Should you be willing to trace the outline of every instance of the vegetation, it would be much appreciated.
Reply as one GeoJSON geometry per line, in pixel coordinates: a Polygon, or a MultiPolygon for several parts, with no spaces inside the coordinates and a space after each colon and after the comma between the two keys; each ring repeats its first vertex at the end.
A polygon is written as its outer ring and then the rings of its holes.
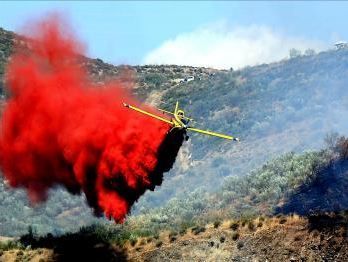
{"type": "Polygon", "coordinates": [[[279,220],[279,224],[284,224],[288,221],[287,220],[286,218],[282,218],[279,220]]]}
{"type": "Polygon", "coordinates": [[[221,221],[218,220],[213,222],[215,223],[213,224],[214,228],[218,228],[221,224],[221,221]]]}
{"type": "Polygon", "coordinates": [[[11,241],[0,242],[0,252],[1,252],[14,249],[22,249],[23,247],[23,246],[20,242],[11,240],[11,241]]]}
{"type": "Polygon", "coordinates": [[[230,228],[235,231],[236,230],[239,228],[239,223],[237,222],[233,222],[230,224],[230,228]]]}
{"type": "Polygon", "coordinates": [[[239,236],[239,233],[236,232],[232,234],[232,238],[234,241],[238,240],[239,236]]]}
{"type": "Polygon", "coordinates": [[[244,242],[242,241],[238,241],[237,246],[238,249],[240,249],[244,246],[244,242]]]}
{"type": "Polygon", "coordinates": [[[201,226],[197,226],[192,228],[192,233],[195,235],[197,235],[201,233],[205,232],[206,228],[205,230],[205,227],[201,226]]]}
{"type": "MultiPolygon", "coordinates": [[[[348,155],[346,138],[331,134],[327,137],[328,147],[320,151],[323,139],[328,132],[334,130],[345,131],[345,116],[348,98],[345,91],[348,78],[348,50],[322,52],[316,55],[310,49],[305,55],[271,64],[245,68],[237,71],[175,66],[157,66],[115,67],[96,60],[87,59],[83,62],[94,78],[119,76],[123,68],[135,72],[136,86],[133,93],[142,99],[170,110],[178,99],[186,111],[195,118],[197,126],[240,136],[242,141],[239,145],[220,140],[192,134],[173,170],[165,176],[165,181],[162,187],[145,194],[134,208],[126,223],[121,226],[114,226],[102,219],[94,218],[83,197],[70,195],[64,189],[58,188],[51,191],[48,202],[32,207],[28,202],[24,190],[11,190],[0,176],[0,235],[19,236],[25,233],[29,224],[39,236],[49,232],[58,236],[67,231],[76,232],[80,226],[85,234],[96,233],[99,239],[109,239],[114,233],[119,236],[113,240],[118,243],[133,242],[135,246],[138,238],[158,235],[162,229],[183,233],[190,227],[200,234],[203,225],[224,219],[239,219],[241,226],[246,225],[260,214],[273,214],[277,206],[305,185],[310,186],[320,172],[331,165],[334,159],[346,159],[348,155]],[[196,76],[194,81],[180,84],[174,81],[189,75],[196,76]],[[190,152],[191,157],[185,156],[186,151],[190,152]],[[86,226],[94,223],[99,225],[86,226]]],[[[12,48],[11,35],[1,29],[0,36],[0,65],[3,69],[12,48]]]]}

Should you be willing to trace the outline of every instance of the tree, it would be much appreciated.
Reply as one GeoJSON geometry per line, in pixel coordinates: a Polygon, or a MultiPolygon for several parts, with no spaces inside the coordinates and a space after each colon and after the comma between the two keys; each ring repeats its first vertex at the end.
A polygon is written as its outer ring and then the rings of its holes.
{"type": "Polygon", "coordinates": [[[316,53],[314,49],[309,48],[305,50],[304,55],[307,56],[312,56],[316,54],[314,53],[316,53]]]}
{"type": "Polygon", "coordinates": [[[293,48],[292,47],[289,51],[289,55],[291,59],[301,56],[301,51],[297,49],[293,48]]]}

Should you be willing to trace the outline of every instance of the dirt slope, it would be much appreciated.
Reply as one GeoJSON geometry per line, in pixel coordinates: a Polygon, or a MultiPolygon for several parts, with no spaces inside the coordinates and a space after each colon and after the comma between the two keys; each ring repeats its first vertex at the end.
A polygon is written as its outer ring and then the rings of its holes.
{"type": "Polygon", "coordinates": [[[331,214],[313,215],[309,217],[300,217],[296,215],[285,216],[281,215],[269,218],[260,217],[255,219],[244,218],[240,220],[210,224],[203,227],[197,227],[181,232],[163,232],[158,236],[139,239],[134,243],[127,242],[122,248],[110,243],[97,243],[89,239],[78,240],[73,237],[69,240],[65,236],[63,245],[51,248],[33,248],[29,246],[22,249],[15,248],[0,252],[0,261],[75,261],[81,259],[81,261],[98,261],[98,257],[104,261],[219,261],[343,261],[348,261],[348,213],[343,214],[331,214]]]}
{"type": "Polygon", "coordinates": [[[348,261],[347,218],[325,216],[318,218],[305,219],[297,216],[286,217],[267,219],[264,222],[256,220],[252,222],[254,226],[248,223],[243,226],[239,222],[239,227],[236,231],[230,228],[231,222],[226,222],[218,228],[214,228],[211,224],[205,232],[197,235],[190,233],[180,237],[171,243],[169,239],[163,241],[163,245],[159,248],[154,247],[155,243],[151,246],[140,248],[139,246],[134,248],[129,254],[130,261],[348,261]]]}

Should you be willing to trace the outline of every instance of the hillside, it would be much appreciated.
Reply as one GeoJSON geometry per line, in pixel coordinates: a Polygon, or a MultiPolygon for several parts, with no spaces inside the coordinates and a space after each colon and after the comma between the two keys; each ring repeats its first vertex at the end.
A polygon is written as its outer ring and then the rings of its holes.
{"type": "Polygon", "coordinates": [[[345,261],[348,256],[348,244],[345,231],[347,224],[346,218],[334,215],[325,217],[306,219],[296,216],[272,218],[259,218],[255,220],[244,223],[240,221],[226,221],[216,228],[217,222],[215,225],[211,224],[206,226],[204,232],[198,234],[194,231],[186,233],[182,236],[172,237],[169,235],[160,248],[153,248],[151,244],[144,247],[139,245],[130,252],[130,260],[140,261],[304,261],[345,261]],[[319,231],[317,228],[318,224],[312,221],[317,219],[321,223],[319,231]]]}
{"type": "Polygon", "coordinates": [[[0,261],[74,261],[78,260],[91,261],[102,259],[102,261],[346,261],[348,256],[347,225],[347,214],[328,214],[306,218],[295,215],[271,217],[262,216],[254,219],[216,221],[211,224],[191,228],[181,232],[165,231],[158,235],[145,237],[125,242],[111,238],[118,232],[112,231],[90,231],[86,229],[74,234],[69,234],[58,237],[49,236],[38,238],[32,235],[23,236],[19,242],[0,246],[0,261]]]}
{"type": "MultiPolygon", "coordinates": [[[[306,180],[307,172],[318,159],[326,165],[331,159],[324,151],[311,152],[300,155],[288,152],[302,153],[308,150],[317,150],[322,147],[325,136],[330,130],[346,134],[347,126],[344,116],[347,112],[347,95],[345,90],[348,74],[348,50],[322,52],[316,55],[298,57],[274,63],[245,68],[237,71],[175,66],[115,66],[105,63],[101,60],[81,57],[81,65],[86,67],[95,81],[101,84],[111,78],[116,78],[123,82],[139,99],[170,110],[175,101],[179,100],[183,108],[196,120],[199,127],[233,134],[241,138],[241,143],[237,144],[195,134],[182,149],[174,169],[166,175],[162,187],[146,194],[135,207],[128,223],[153,227],[149,221],[155,221],[160,228],[170,222],[176,227],[183,220],[191,220],[198,212],[203,214],[198,220],[207,221],[213,219],[218,209],[229,215],[262,211],[272,213],[275,206],[284,200],[284,195],[289,195],[306,180]],[[299,175],[295,183],[290,175],[285,180],[281,177],[286,171],[295,176],[294,168],[288,163],[294,163],[299,175]],[[276,168],[283,172],[270,171],[274,166],[272,161],[266,164],[266,173],[259,166],[276,157],[276,168]],[[275,179],[280,183],[279,187],[269,189],[269,183],[275,179]],[[180,79],[194,75],[194,81],[180,83],[180,79]],[[263,201],[267,202],[262,209],[255,209],[254,205],[263,201]],[[254,192],[248,189],[250,185],[254,186],[254,192]]],[[[2,180],[0,195],[2,202],[0,216],[0,235],[18,236],[26,232],[28,225],[32,225],[40,233],[60,233],[71,230],[76,231],[80,226],[96,222],[107,223],[102,219],[95,219],[86,205],[83,197],[71,196],[62,189],[53,191],[48,202],[35,208],[31,208],[23,192],[9,190],[2,180]]],[[[13,34],[0,29],[1,64],[2,69],[11,52],[13,34]]]]}
{"type": "Polygon", "coordinates": [[[175,171],[167,176],[167,181],[160,190],[141,199],[137,210],[160,205],[164,203],[164,199],[187,197],[187,193],[193,190],[203,190],[218,191],[225,177],[236,176],[243,176],[268,160],[291,151],[298,153],[308,150],[316,150],[322,147],[326,134],[333,131],[345,134],[347,129],[347,125],[344,117],[347,113],[345,86],[347,81],[347,50],[323,52],[314,56],[306,56],[282,61],[278,63],[247,68],[237,71],[220,71],[207,80],[190,82],[182,88],[172,88],[162,95],[162,99],[170,104],[177,99],[181,101],[185,109],[194,116],[199,116],[198,121],[201,127],[206,127],[223,132],[235,134],[241,137],[241,144],[230,144],[220,140],[193,135],[191,141],[186,146],[191,155],[182,159],[186,161],[179,162],[175,171]],[[172,188],[181,188],[179,191],[172,188]]]}
{"type": "MultiPolygon", "coordinates": [[[[74,196],[61,189],[51,190],[48,202],[38,206],[32,206],[28,201],[25,192],[21,190],[13,190],[9,188],[0,175],[0,199],[2,203],[0,207],[0,235],[6,235],[17,236],[26,232],[30,224],[40,232],[48,232],[61,233],[65,231],[76,230],[81,226],[97,222],[105,223],[107,221],[99,220],[92,215],[92,210],[86,205],[84,196],[74,196]]],[[[192,74],[196,69],[192,67],[186,67],[168,66],[164,67],[152,66],[131,67],[122,65],[120,66],[115,66],[105,63],[99,59],[92,59],[84,57],[80,57],[81,66],[87,69],[91,77],[97,84],[102,85],[107,81],[117,78],[125,87],[131,88],[134,94],[141,100],[145,100],[149,89],[165,88],[168,86],[176,84],[176,79],[184,79],[188,74],[192,74]]],[[[0,84],[1,94],[5,96],[7,91],[4,88],[4,79],[5,67],[15,43],[27,48],[24,37],[15,38],[13,33],[0,28],[0,84]]],[[[210,73],[217,71],[210,69],[200,69],[199,76],[203,78],[208,77],[210,73]]],[[[5,101],[2,96],[1,103],[5,101]]]]}

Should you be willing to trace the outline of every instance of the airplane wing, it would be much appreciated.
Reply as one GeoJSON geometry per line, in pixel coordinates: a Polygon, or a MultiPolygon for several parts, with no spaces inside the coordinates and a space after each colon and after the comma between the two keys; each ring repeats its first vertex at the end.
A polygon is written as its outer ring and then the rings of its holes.
{"type": "Polygon", "coordinates": [[[193,131],[201,133],[208,135],[214,136],[226,139],[237,141],[239,141],[239,139],[234,137],[218,133],[205,130],[198,129],[189,127],[188,126],[187,130],[193,131]]]}
{"type": "Polygon", "coordinates": [[[136,107],[129,105],[130,104],[123,103],[124,106],[131,109],[146,115],[156,119],[167,123],[171,125],[175,125],[174,124],[173,122],[169,120],[156,115],[148,112],[136,107]]]}
{"type": "Polygon", "coordinates": [[[161,109],[157,108],[157,110],[162,112],[165,113],[169,114],[174,115],[174,113],[161,109]]]}

